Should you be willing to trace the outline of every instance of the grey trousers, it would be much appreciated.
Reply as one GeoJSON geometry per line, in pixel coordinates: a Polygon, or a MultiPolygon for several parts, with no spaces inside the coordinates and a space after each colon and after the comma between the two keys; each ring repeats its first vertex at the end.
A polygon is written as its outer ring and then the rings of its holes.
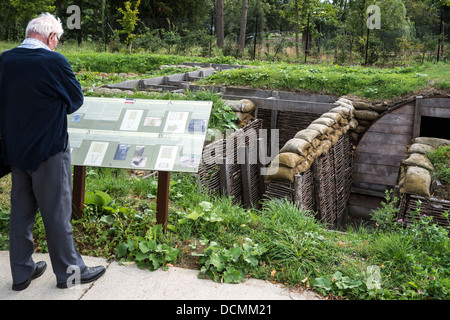
{"type": "Polygon", "coordinates": [[[66,282],[73,272],[68,273],[68,268],[72,271],[77,267],[82,271],[85,267],[84,261],[78,252],[73,239],[71,220],[72,210],[71,168],[70,147],[68,146],[65,151],[58,154],[43,162],[36,172],[24,171],[12,166],[11,214],[10,221],[10,261],[13,283],[18,284],[27,280],[35,270],[35,263],[32,258],[34,247],[32,232],[38,208],[42,217],[45,229],[49,253],[53,271],[57,279],[57,283],[66,282]]]}

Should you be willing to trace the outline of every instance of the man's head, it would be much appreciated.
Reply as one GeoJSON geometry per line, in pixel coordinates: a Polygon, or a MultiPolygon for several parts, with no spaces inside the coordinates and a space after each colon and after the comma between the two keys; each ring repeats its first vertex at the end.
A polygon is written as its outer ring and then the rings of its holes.
{"type": "Polygon", "coordinates": [[[48,13],[45,13],[30,21],[27,27],[26,32],[26,38],[33,38],[41,41],[48,46],[51,50],[55,50],[56,47],[63,33],[63,27],[60,19],[48,13]]]}

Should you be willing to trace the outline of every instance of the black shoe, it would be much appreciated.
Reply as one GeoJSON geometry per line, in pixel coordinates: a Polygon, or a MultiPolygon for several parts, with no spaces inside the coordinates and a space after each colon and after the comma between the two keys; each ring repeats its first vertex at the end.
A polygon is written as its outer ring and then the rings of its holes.
{"type": "Polygon", "coordinates": [[[25,282],[18,284],[13,284],[12,289],[12,290],[17,291],[21,291],[25,289],[30,285],[31,281],[41,276],[45,271],[47,267],[47,266],[46,262],[42,261],[36,263],[36,267],[35,270],[30,277],[25,282]]]}
{"type": "MultiPolygon", "coordinates": [[[[80,276],[80,284],[84,284],[92,282],[96,280],[102,276],[105,273],[106,269],[104,266],[98,266],[94,267],[86,267],[83,271],[80,276]]],[[[65,283],[57,283],[57,287],[63,289],[68,288],[68,286],[67,282],[63,282],[65,283]]]]}

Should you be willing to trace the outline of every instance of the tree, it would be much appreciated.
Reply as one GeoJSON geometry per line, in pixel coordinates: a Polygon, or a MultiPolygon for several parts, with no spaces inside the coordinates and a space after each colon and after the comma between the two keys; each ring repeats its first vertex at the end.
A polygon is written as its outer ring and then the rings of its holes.
{"type": "Polygon", "coordinates": [[[19,19],[23,22],[27,23],[33,18],[44,12],[48,12],[52,13],[55,11],[54,0],[40,0],[28,1],[14,0],[10,0],[11,5],[17,10],[17,14],[19,19]]]}
{"type": "Polygon", "coordinates": [[[121,25],[123,29],[118,33],[123,33],[127,35],[126,42],[129,47],[129,52],[132,53],[132,45],[137,35],[133,33],[135,30],[137,24],[140,19],[138,18],[139,12],[139,7],[141,0],[137,0],[137,1],[133,9],[131,1],[127,1],[124,3],[125,7],[124,9],[118,7],[118,11],[124,16],[120,19],[117,20],[121,25]]]}
{"type": "Polygon", "coordinates": [[[242,54],[244,52],[245,44],[246,28],[247,22],[248,4],[248,0],[242,0],[242,12],[240,28],[239,45],[239,49],[242,54]]]}
{"type": "Polygon", "coordinates": [[[216,3],[216,29],[217,45],[219,48],[223,48],[224,44],[224,9],[223,0],[217,0],[216,3]]]}

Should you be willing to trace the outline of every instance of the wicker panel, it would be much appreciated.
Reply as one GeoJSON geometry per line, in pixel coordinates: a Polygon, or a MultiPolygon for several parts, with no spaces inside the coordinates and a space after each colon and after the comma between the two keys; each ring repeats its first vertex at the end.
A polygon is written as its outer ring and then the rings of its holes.
{"type": "Polygon", "coordinates": [[[316,208],[317,218],[328,226],[334,226],[336,219],[336,189],[334,175],[334,170],[333,151],[331,148],[327,155],[316,158],[313,164],[315,196],[316,196],[316,208]]]}
{"type": "Polygon", "coordinates": [[[248,131],[253,129],[257,139],[262,124],[262,120],[255,120],[243,128],[232,133],[224,139],[216,141],[206,146],[203,151],[202,162],[199,167],[199,175],[201,186],[213,194],[217,195],[221,194],[220,167],[219,160],[226,157],[229,163],[228,166],[230,186],[229,191],[234,203],[239,203],[243,201],[242,192],[242,183],[241,164],[238,163],[238,151],[240,147],[245,146],[249,147],[250,163],[250,171],[252,194],[252,203],[257,204],[261,197],[261,191],[259,185],[259,168],[257,162],[257,143],[248,137],[254,133],[248,131]]]}
{"type": "Polygon", "coordinates": [[[341,219],[347,206],[348,198],[349,200],[353,179],[352,158],[351,153],[351,149],[349,135],[347,134],[341,136],[336,145],[332,147],[334,167],[334,171],[336,199],[336,218],[337,220],[341,219]]]}
{"type": "Polygon", "coordinates": [[[450,201],[441,199],[433,198],[428,199],[424,197],[415,195],[404,194],[401,200],[401,204],[399,214],[399,218],[403,219],[406,224],[410,224],[412,221],[411,213],[415,211],[420,207],[420,215],[426,214],[425,215],[433,217],[433,221],[438,224],[442,226],[449,227],[449,221],[443,217],[443,213],[446,211],[450,212],[450,201]],[[421,201],[419,206],[418,201],[421,201]]]}

